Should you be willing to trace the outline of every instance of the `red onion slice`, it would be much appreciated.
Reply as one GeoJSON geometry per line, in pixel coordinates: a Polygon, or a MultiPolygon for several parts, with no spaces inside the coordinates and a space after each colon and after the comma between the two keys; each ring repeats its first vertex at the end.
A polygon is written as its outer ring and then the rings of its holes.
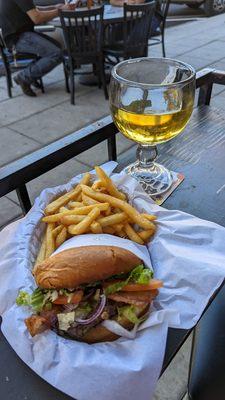
{"type": "Polygon", "coordinates": [[[88,319],[78,319],[80,318],[75,319],[75,322],[82,325],[87,325],[95,321],[102,313],[105,307],[106,303],[106,298],[105,294],[101,294],[100,297],[100,301],[98,306],[96,310],[92,313],[88,319]]]}

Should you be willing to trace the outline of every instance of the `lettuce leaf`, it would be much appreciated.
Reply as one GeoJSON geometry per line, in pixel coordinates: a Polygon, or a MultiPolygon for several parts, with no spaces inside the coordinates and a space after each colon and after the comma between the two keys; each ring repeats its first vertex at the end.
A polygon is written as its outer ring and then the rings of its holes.
{"type": "Polygon", "coordinates": [[[20,291],[18,296],[16,300],[16,304],[19,306],[30,306],[31,299],[31,295],[24,291],[20,291]]]}
{"type": "Polygon", "coordinates": [[[142,264],[134,268],[130,273],[127,279],[126,280],[114,283],[106,288],[105,290],[105,294],[107,295],[112,294],[118,291],[121,291],[123,288],[125,286],[130,282],[141,284],[146,284],[150,282],[150,281],[153,277],[153,272],[142,264]]]}
{"type": "Polygon", "coordinates": [[[34,311],[38,312],[42,310],[45,302],[44,303],[44,298],[45,296],[42,291],[42,290],[38,288],[34,290],[35,291],[31,294],[30,294],[24,291],[20,291],[18,296],[16,300],[16,304],[20,306],[30,306],[34,311]]]}
{"type": "Polygon", "coordinates": [[[153,273],[150,269],[147,268],[143,269],[138,277],[137,276],[136,283],[141,284],[148,284],[153,277],[153,273]]]}
{"type": "Polygon", "coordinates": [[[142,316],[141,318],[138,318],[135,311],[136,311],[136,307],[133,305],[127,305],[129,306],[119,307],[118,308],[118,322],[120,322],[120,320],[123,316],[124,317],[128,320],[134,324],[139,324],[145,320],[146,318],[146,316],[142,316]]]}
{"type": "Polygon", "coordinates": [[[107,295],[112,294],[116,292],[121,291],[126,284],[127,284],[127,279],[126,281],[122,281],[114,283],[106,288],[105,290],[105,294],[107,295]]]}
{"type": "Polygon", "coordinates": [[[57,297],[58,299],[58,293],[56,290],[52,290],[44,291],[39,288],[38,288],[34,290],[32,294],[30,294],[24,291],[20,291],[18,296],[16,300],[16,304],[20,306],[28,306],[32,308],[35,312],[39,312],[43,310],[43,308],[47,306],[47,310],[51,309],[51,302],[53,302],[57,297]]]}

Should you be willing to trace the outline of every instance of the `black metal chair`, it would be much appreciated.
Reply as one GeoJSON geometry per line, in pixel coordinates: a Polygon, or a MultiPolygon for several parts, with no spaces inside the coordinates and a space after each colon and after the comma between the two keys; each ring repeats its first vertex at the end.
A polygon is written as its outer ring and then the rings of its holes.
{"type": "Polygon", "coordinates": [[[149,47],[160,44],[162,44],[162,51],[163,57],[166,57],[165,44],[165,31],[166,21],[168,14],[169,9],[171,0],[156,0],[156,2],[155,18],[157,18],[160,23],[159,26],[159,31],[161,38],[154,37],[152,38],[150,34],[150,36],[151,42],[150,40],[149,47]]]}
{"type": "Polygon", "coordinates": [[[71,91],[71,104],[75,104],[75,89],[74,76],[76,73],[77,66],[92,64],[94,71],[98,76],[99,86],[103,85],[104,92],[106,99],[108,99],[108,95],[104,70],[104,59],[102,50],[103,38],[103,18],[104,6],[92,9],[81,11],[60,11],[60,17],[68,54],[65,58],[64,67],[67,91],[71,91]],[[70,77],[70,88],[68,81],[70,77]]]}
{"type": "MultiPolygon", "coordinates": [[[[20,53],[12,51],[9,50],[6,45],[2,37],[1,32],[0,33],[0,67],[2,67],[3,72],[6,77],[8,95],[11,99],[12,97],[12,89],[13,85],[12,78],[12,73],[20,70],[25,68],[31,63],[38,58],[36,55],[32,54],[20,53]]],[[[42,79],[41,79],[36,82],[40,85],[39,86],[44,94],[44,87],[42,79]]]]}
{"type": "Polygon", "coordinates": [[[155,9],[155,1],[138,5],[130,5],[124,4],[124,19],[123,24],[119,23],[110,24],[105,27],[104,38],[104,54],[107,59],[115,58],[117,62],[122,59],[126,59],[147,56],[148,48],[148,40],[150,33],[152,21],[155,9]]]}

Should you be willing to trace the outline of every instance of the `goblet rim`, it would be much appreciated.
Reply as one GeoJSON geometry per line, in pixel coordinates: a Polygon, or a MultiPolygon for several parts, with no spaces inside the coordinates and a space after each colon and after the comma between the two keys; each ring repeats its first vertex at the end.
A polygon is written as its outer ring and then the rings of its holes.
{"type": "Polygon", "coordinates": [[[196,75],[196,71],[195,71],[194,67],[187,63],[182,61],[170,58],[150,57],[141,57],[139,58],[131,59],[122,61],[114,66],[111,72],[112,77],[118,81],[127,85],[128,86],[132,86],[139,87],[147,89],[152,89],[171,88],[180,86],[191,82],[195,79],[196,75]],[[187,67],[191,72],[190,76],[177,82],[173,82],[164,84],[163,83],[159,84],[154,84],[138,82],[127,79],[120,76],[117,72],[118,68],[120,68],[121,65],[126,64],[130,64],[137,63],[142,61],[145,60],[151,60],[149,61],[157,60],[161,60],[162,62],[167,61],[171,61],[183,66],[187,67]]]}

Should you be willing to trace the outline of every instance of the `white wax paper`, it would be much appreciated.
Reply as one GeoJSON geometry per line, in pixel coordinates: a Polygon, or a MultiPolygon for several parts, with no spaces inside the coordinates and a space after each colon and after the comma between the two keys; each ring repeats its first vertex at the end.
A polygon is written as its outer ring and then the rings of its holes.
{"type": "MultiPolygon", "coordinates": [[[[65,186],[44,190],[36,200],[32,209],[25,218],[8,226],[0,234],[0,313],[3,319],[2,332],[17,354],[37,373],[52,385],[78,400],[137,400],[151,400],[163,361],[168,327],[190,328],[195,325],[211,296],[222,283],[225,273],[225,252],[224,247],[225,229],[213,223],[208,222],[178,211],[166,210],[154,204],[140,188],[137,182],[123,174],[113,176],[114,181],[129,195],[130,201],[139,211],[154,213],[158,216],[158,228],[155,237],[147,247],[134,244],[127,240],[106,235],[86,235],[72,239],[63,245],[59,250],[71,245],[104,244],[118,245],[129,249],[142,258],[148,267],[153,268],[155,277],[164,281],[164,285],[153,305],[150,316],[140,327],[134,339],[123,337],[114,342],[90,345],[62,338],[50,331],[30,338],[23,319],[30,315],[30,311],[14,304],[19,289],[32,290],[35,286],[31,271],[40,243],[40,238],[43,231],[43,225],[40,221],[46,204],[57,194],[70,189],[80,178],[75,178],[65,186]]],[[[111,172],[116,164],[112,162],[105,166],[106,172],[111,172]]],[[[126,331],[120,333],[126,335],[126,331]]]]}

